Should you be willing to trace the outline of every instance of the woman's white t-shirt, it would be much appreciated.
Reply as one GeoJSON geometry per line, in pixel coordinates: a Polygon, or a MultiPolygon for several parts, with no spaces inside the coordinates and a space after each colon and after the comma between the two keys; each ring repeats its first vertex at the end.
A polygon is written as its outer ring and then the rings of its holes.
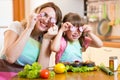
{"type": "MultiPolygon", "coordinates": [[[[19,58],[17,59],[16,64],[22,65],[23,66],[27,64],[32,64],[32,63],[37,61],[40,51],[40,42],[35,40],[36,39],[34,39],[30,37],[25,46],[24,45],[24,49],[21,54],[19,58]]],[[[12,23],[5,31],[12,30],[13,31],[19,35],[24,31],[24,29],[21,24],[20,22],[16,21],[12,23]]],[[[3,57],[5,60],[5,56],[3,52],[3,57]]]]}

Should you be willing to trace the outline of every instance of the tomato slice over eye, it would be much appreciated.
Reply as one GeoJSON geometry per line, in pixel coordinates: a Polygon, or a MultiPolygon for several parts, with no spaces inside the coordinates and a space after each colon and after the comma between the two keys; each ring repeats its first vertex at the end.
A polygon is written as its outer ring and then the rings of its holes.
{"type": "Polygon", "coordinates": [[[40,78],[48,79],[46,78],[48,78],[50,74],[49,70],[45,69],[44,69],[40,71],[40,78]]]}

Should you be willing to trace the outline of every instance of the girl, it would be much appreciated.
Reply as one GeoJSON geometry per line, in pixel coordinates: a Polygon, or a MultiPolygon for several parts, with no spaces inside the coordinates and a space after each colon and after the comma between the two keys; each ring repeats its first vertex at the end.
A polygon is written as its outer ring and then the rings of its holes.
{"type": "Polygon", "coordinates": [[[89,25],[85,25],[81,24],[81,20],[80,16],[76,13],[68,13],[68,14],[64,16],[63,21],[62,25],[61,23],[61,28],[60,28],[58,33],[54,40],[53,41],[51,45],[51,50],[55,52],[56,52],[56,58],[55,62],[57,63],[60,62],[67,63],[65,62],[69,63],[68,62],[70,63],[76,61],[80,61],[81,63],[82,59],[82,51],[85,51],[88,46],[90,46],[99,47],[99,48],[103,46],[103,44],[101,40],[95,35],[92,33],[91,28],[89,25]]]}

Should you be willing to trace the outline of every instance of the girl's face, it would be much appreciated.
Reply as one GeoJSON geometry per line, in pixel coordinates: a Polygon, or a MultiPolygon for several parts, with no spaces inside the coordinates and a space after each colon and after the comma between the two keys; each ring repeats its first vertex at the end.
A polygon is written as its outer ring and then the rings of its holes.
{"type": "Polygon", "coordinates": [[[41,10],[39,15],[41,16],[39,17],[37,22],[36,25],[37,30],[40,30],[42,32],[47,31],[49,27],[53,26],[56,22],[56,14],[53,8],[49,7],[47,7],[41,10]]]}
{"type": "Polygon", "coordinates": [[[75,41],[79,39],[82,34],[83,30],[82,27],[77,27],[74,26],[70,27],[70,28],[67,32],[66,30],[66,35],[69,40],[71,41],[75,41]]]}

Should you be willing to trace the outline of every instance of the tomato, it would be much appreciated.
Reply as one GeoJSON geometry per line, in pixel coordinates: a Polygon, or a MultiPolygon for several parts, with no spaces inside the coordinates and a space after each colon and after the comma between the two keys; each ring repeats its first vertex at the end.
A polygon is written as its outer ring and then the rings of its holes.
{"type": "Polygon", "coordinates": [[[44,69],[40,71],[40,78],[48,79],[46,78],[48,78],[50,74],[49,70],[45,69],[44,69]]]}
{"type": "Polygon", "coordinates": [[[57,63],[54,68],[54,71],[57,73],[64,73],[66,69],[65,65],[62,63],[57,63]]]}

